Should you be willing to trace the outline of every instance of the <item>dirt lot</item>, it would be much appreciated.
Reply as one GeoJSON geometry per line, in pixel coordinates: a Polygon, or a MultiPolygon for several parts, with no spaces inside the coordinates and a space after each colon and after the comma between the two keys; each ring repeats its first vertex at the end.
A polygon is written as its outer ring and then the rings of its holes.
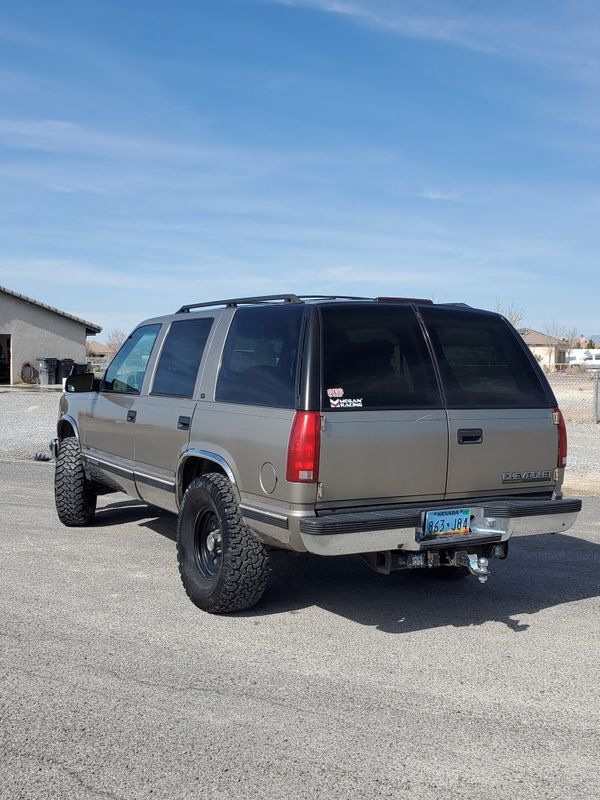
{"type": "Polygon", "coordinates": [[[105,496],[94,527],[70,530],[59,525],[52,505],[52,465],[9,461],[0,464],[0,797],[4,800],[184,799],[411,798],[442,800],[588,800],[600,796],[599,739],[600,498],[586,498],[580,522],[569,535],[527,537],[512,543],[509,560],[492,563],[493,575],[484,587],[473,578],[451,584],[413,573],[376,576],[357,558],[332,559],[281,555],[274,559],[270,586],[260,607],[242,614],[217,618],[198,611],[187,599],[179,582],[173,541],[174,519],[120,496],[105,496]]]}
{"type": "MultiPolygon", "coordinates": [[[[175,519],[118,494],[100,498],[97,520],[91,528],[67,529],[59,524],[53,506],[53,463],[34,463],[32,453],[44,449],[55,422],[58,393],[0,392],[0,765],[0,800],[188,799],[407,798],[469,800],[587,800],[600,795],[596,753],[600,750],[599,638],[600,594],[600,497],[586,497],[580,519],[569,535],[527,537],[513,542],[508,561],[492,563],[492,576],[484,587],[474,579],[448,584],[414,572],[377,576],[358,558],[333,559],[275,554],[269,589],[257,609],[223,618],[201,613],[187,600],[177,573],[174,542],[175,519]]],[[[584,467],[591,462],[596,433],[578,426],[572,456],[584,467]]]]}

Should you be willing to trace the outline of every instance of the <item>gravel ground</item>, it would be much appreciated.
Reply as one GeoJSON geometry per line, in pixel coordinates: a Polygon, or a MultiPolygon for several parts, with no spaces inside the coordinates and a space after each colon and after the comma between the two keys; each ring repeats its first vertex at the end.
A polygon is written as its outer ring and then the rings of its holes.
{"type": "MultiPolygon", "coordinates": [[[[36,451],[48,452],[48,439],[54,435],[60,392],[40,389],[14,390],[0,390],[0,419],[4,422],[2,435],[0,439],[0,460],[27,460],[32,459],[36,451]]],[[[573,491],[600,494],[600,424],[586,423],[568,423],[569,443],[569,467],[566,487],[572,487],[573,491]]]]}
{"type": "Polygon", "coordinates": [[[59,524],[52,506],[52,464],[0,462],[0,798],[8,800],[150,800],[273,800],[417,798],[424,800],[589,800],[600,797],[600,696],[598,676],[600,657],[600,498],[588,498],[572,535],[534,536],[514,541],[507,561],[492,563],[492,577],[484,587],[473,578],[449,583],[410,573],[376,576],[358,558],[275,557],[270,587],[257,609],[223,618],[200,613],[186,598],[176,568],[173,515],[157,513],[120,495],[102,497],[94,528],[68,529],[59,524]]]}
{"type": "Polygon", "coordinates": [[[55,434],[59,402],[61,391],[35,388],[25,389],[14,389],[0,388],[0,419],[2,423],[2,431],[0,437],[0,461],[17,460],[31,460],[37,450],[48,454],[48,441],[55,434]]]}

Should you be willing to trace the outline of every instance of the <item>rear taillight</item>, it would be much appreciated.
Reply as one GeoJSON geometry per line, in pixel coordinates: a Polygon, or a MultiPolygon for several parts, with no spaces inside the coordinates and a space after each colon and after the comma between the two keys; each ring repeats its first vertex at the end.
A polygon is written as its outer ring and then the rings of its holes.
{"type": "Polygon", "coordinates": [[[299,411],[295,415],[291,431],[288,448],[286,476],[287,481],[298,483],[315,483],[318,479],[321,417],[320,412],[312,411],[299,411]]]}
{"type": "Polygon", "coordinates": [[[564,468],[567,463],[567,452],[568,448],[567,441],[567,433],[565,421],[562,413],[560,409],[557,407],[553,409],[553,416],[554,422],[558,427],[558,455],[557,468],[564,468]]]}

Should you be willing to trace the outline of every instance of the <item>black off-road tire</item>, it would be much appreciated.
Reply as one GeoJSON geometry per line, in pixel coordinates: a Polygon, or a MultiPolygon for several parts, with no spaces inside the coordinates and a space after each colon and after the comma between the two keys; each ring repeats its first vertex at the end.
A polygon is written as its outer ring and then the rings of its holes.
{"type": "Polygon", "coordinates": [[[85,474],[83,460],[78,440],[73,437],[62,439],[59,448],[55,472],[55,503],[58,516],[60,520],[65,526],[72,527],[85,526],[91,524],[95,516],[97,496],[90,486],[85,474]]]}
{"type": "Polygon", "coordinates": [[[269,563],[267,550],[254,533],[244,524],[229,480],[221,474],[209,473],[193,480],[186,490],[179,513],[177,531],[177,553],[180,575],[186,592],[191,601],[202,610],[212,613],[236,612],[252,607],[260,600],[266,588],[269,571],[269,563]],[[205,528],[207,524],[211,531],[220,538],[219,555],[215,557],[214,544],[208,555],[217,561],[206,562],[207,553],[205,528]]]}

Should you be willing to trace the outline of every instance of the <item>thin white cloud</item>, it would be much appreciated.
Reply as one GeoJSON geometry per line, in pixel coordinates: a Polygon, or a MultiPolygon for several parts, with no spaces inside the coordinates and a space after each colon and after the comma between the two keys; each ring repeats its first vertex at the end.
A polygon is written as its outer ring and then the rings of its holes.
{"type": "Polygon", "coordinates": [[[391,3],[363,0],[266,0],[281,5],[311,8],[352,18],[360,22],[411,38],[436,40],[456,44],[480,51],[493,51],[497,48],[475,36],[467,20],[449,16],[422,14],[427,5],[422,3],[420,13],[411,12],[411,3],[391,3]]]}
{"type": "Polygon", "coordinates": [[[461,192],[454,190],[444,190],[436,188],[427,188],[418,193],[418,197],[434,201],[450,201],[448,202],[459,201],[461,198],[461,192]]]}
{"type": "Polygon", "coordinates": [[[527,17],[518,4],[500,3],[484,8],[480,6],[440,0],[259,0],[272,4],[317,10],[346,17],[359,23],[408,38],[445,43],[478,52],[494,54],[532,63],[547,65],[586,82],[598,83],[600,74],[600,17],[597,5],[579,4],[575,15],[572,0],[554,3],[548,8],[543,6],[536,16],[534,8],[527,17]]]}
{"type": "MultiPolygon", "coordinates": [[[[34,149],[52,152],[62,152],[72,154],[92,154],[108,157],[134,159],[160,159],[172,161],[201,162],[227,161],[232,164],[248,161],[248,154],[238,149],[215,146],[204,147],[95,130],[66,120],[52,119],[5,119],[0,119],[0,144],[22,149],[34,149]]],[[[257,158],[259,154],[253,153],[253,158],[257,158]]]]}
{"type": "Polygon", "coordinates": [[[14,27],[8,26],[4,23],[0,23],[0,40],[6,41],[13,44],[40,47],[46,46],[48,42],[46,39],[14,27]]]}

